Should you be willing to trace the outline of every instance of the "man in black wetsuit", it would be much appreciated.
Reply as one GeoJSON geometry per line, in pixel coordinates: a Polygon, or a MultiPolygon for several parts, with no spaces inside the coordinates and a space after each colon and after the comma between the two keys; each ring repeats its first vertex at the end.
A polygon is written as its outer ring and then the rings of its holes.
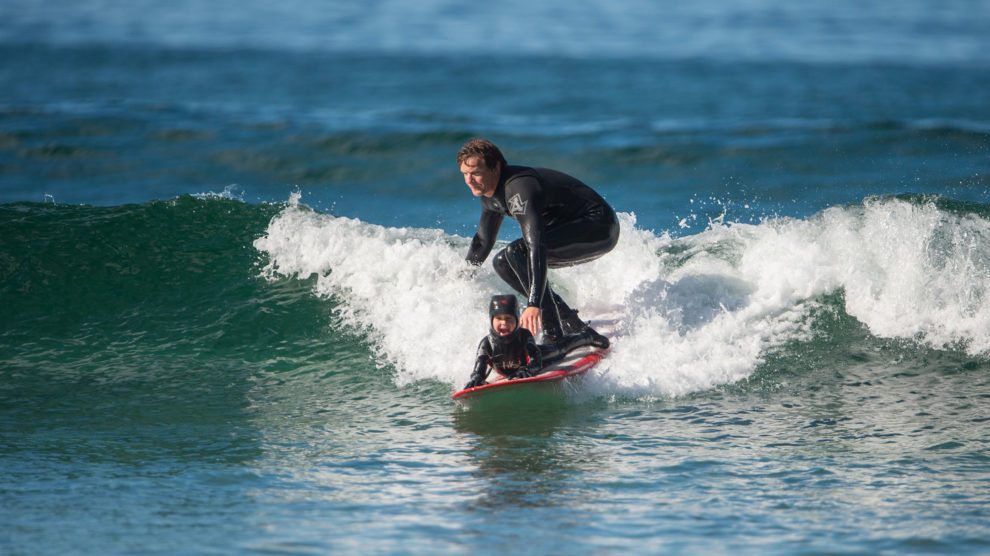
{"type": "Polygon", "coordinates": [[[591,336],[593,346],[608,347],[609,341],[580,320],[577,315],[552,289],[547,280],[548,269],[575,265],[596,259],[615,248],[619,235],[619,225],[614,211],[601,196],[579,180],[563,173],[548,169],[509,165],[496,145],[484,139],[475,139],[466,143],[456,155],[460,170],[473,194],[481,199],[482,211],[479,225],[466,258],[472,264],[481,265],[493,249],[504,216],[509,215],[519,222],[523,237],[513,242],[496,254],[493,264],[498,275],[511,287],[527,297],[527,305],[518,324],[535,334],[542,328],[545,342],[557,342],[566,334],[581,334],[591,336]]]}

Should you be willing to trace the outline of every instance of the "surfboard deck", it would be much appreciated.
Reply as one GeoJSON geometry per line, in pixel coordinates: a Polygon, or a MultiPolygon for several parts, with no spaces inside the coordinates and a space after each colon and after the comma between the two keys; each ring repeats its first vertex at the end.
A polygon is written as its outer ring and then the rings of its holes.
{"type": "Polygon", "coordinates": [[[547,387],[564,380],[584,374],[598,364],[607,354],[609,350],[588,346],[575,349],[570,352],[560,360],[546,367],[542,373],[533,377],[517,379],[507,379],[503,377],[499,377],[483,385],[458,391],[452,395],[453,399],[461,402],[465,402],[492,395],[497,393],[502,394],[547,387]]]}

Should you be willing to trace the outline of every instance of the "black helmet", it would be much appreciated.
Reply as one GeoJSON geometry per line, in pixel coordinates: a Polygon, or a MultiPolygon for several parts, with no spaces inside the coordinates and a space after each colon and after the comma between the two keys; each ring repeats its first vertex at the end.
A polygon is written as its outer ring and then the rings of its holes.
{"type": "Polygon", "coordinates": [[[510,294],[508,295],[496,295],[492,296],[490,303],[489,318],[491,319],[500,314],[509,314],[518,319],[518,306],[516,296],[510,294]]]}

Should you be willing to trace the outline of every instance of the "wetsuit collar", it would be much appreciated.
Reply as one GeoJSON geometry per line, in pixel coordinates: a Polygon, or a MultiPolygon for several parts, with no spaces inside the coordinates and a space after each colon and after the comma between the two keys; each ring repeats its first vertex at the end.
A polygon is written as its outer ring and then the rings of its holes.
{"type": "Polygon", "coordinates": [[[505,167],[503,167],[500,176],[498,183],[491,198],[491,199],[495,200],[499,200],[500,204],[504,205],[504,196],[506,181],[506,176],[505,167]]]}

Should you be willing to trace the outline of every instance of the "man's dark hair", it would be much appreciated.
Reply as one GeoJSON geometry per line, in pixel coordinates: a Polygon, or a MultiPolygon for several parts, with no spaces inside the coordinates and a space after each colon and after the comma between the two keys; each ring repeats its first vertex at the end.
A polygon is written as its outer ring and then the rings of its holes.
{"type": "Polygon", "coordinates": [[[482,159],[486,167],[493,170],[499,165],[503,166],[508,165],[500,149],[493,143],[486,139],[480,138],[476,138],[470,140],[461,147],[457,154],[457,159],[458,165],[463,164],[468,158],[477,157],[482,159]]]}

